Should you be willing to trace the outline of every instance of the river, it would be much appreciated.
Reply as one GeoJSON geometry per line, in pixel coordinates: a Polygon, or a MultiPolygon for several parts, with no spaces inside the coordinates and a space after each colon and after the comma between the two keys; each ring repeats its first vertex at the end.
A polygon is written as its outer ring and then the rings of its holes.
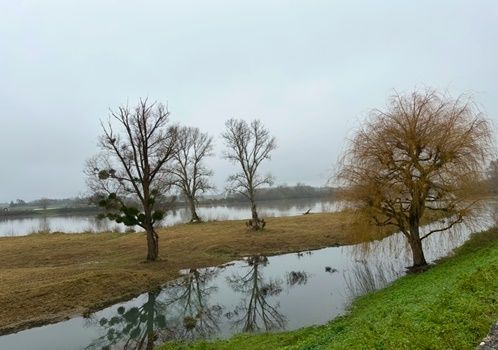
{"type": "MultiPolygon", "coordinates": [[[[39,232],[63,232],[67,233],[84,232],[96,232],[111,231],[124,232],[127,228],[123,225],[112,222],[106,219],[100,220],[94,215],[76,215],[44,216],[40,214],[30,217],[0,216],[0,236],[21,236],[39,232]]],[[[270,217],[300,215],[310,209],[312,213],[336,211],[338,207],[337,202],[317,199],[293,199],[289,200],[266,201],[258,203],[258,210],[261,217],[270,217]]],[[[203,220],[226,220],[247,219],[251,217],[250,207],[248,203],[236,203],[238,204],[224,205],[199,206],[198,213],[203,220]]],[[[167,212],[166,216],[159,226],[170,226],[179,223],[190,221],[190,212],[184,208],[178,208],[167,212]]]]}
{"type": "MultiPolygon", "coordinates": [[[[406,268],[411,262],[411,255],[402,234],[395,234],[380,241],[349,246],[333,247],[312,251],[274,256],[253,256],[221,266],[182,271],[182,277],[166,284],[160,290],[150,291],[130,300],[103,309],[85,317],[81,316],[53,324],[34,328],[0,337],[0,349],[42,350],[99,349],[149,349],[166,341],[191,341],[197,339],[225,338],[241,332],[253,332],[294,330],[304,326],[319,325],[345,313],[352,300],[356,297],[383,287],[406,273],[406,268]]],[[[450,253],[469,238],[471,232],[488,228],[495,223],[493,208],[484,215],[478,225],[471,228],[461,225],[451,232],[433,234],[423,242],[427,260],[431,262],[450,253]]],[[[423,228],[423,231],[435,227],[438,223],[423,228]]]]}

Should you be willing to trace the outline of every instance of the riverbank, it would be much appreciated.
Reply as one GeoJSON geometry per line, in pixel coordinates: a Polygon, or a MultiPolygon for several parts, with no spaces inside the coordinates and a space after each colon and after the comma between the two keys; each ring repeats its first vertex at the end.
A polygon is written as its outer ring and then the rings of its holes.
{"type": "Polygon", "coordinates": [[[166,344],[160,350],[183,349],[334,349],[474,349],[482,340],[498,317],[498,229],[494,228],[483,233],[476,234],[450,257],[441,260],[426,273],[404,276],[386,288],[359,298],[353,304],[349,313],[322,326],[304,328],[296,331],[272,334],[248,335],[238,335],[226,341],[210,342],[199,342],[191,345],[179,344],[166,344]]]}
{"type": "Polygon", "coordinates": [[[145,264],[146,244],[144,233],[60,234],[56,233],[0,238],[0,334],[6,333],[63,319],[76,314],[84,314],[122,300],[128,299],[177,277],[180,269],[218,265],[245,256],[257,254],[267,255],[321,248],[334,245],[354,244],[361,240],[364,227],[356,223],[349,212],[339,212],[267,219],[267,228],[261,232],[248,231],[243,221],[225,221],[178,225],[160,230],[160,261],[145,264]]]}

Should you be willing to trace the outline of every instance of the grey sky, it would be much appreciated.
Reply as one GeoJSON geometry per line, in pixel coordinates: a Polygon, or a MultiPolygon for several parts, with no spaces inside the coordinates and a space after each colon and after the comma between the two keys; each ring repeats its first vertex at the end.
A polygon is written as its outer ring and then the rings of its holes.
{"type": "Polygon", "coordinates": [[[278,183],[306,182],[315,185],[324,184],[348,136],[370,108],[383,106],[394,89],[402,92],[418,86],[427,86],[448,90],[452,95],[470,91],[496,123],[498,112],[498,2],[494,1],[253,1],[88,1],[16,1],[0,0],[0,145],[2,152],[0,179],[0,202],[18,198],[61,197],[77,195],[85,191],[82,169],[85,159],[95,153],[100,119],[106,117],[108,109],[127,102],[134,104],[140,96],[168,103],[174,122],[196,126],[216,136],[217,156],[208,161],[215,171],[215,182],[220,190],[233,167],[220,157],[222,144],[218,137],[227,118],[260,118],[277,138],[279,147],[266,167],[277,177],[278,183]]]}

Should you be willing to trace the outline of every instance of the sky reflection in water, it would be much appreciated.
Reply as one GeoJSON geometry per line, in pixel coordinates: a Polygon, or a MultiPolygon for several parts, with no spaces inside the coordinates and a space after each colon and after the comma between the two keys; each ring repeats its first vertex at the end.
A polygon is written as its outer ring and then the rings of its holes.
{"type": "MultiPolygon", "coordinates": [[[[161,290],[151,291],[129,301],[115,305],[95,313],[86,318],[79,317],[66,321],[0,337],[0,349],[151,349],[156,345],[169,340],[188,341],[199,339],[224,338],[242,332],[250,332],[292,330],[305,326],[324,323],[333,318],[344,313],[353,298],[384,286],[405,273],[405,268],[410,265],[411,258],[403,236],[397,234],[380,241],[359,245],[327,248],[310,252],[288,254],[270,257],[254,256],[219,267],[185,271],[181,278],[168,284],[161,290]]],[[[423,242],[428,261],[432,261],[449,253],[468,238],[470,231],[462,226],[457,234],[435,234],[423,242]]],[[[481,226],[473,229],[482,229],[492,224],[493,220],[488,218],[481,221],[481,226]]]]}

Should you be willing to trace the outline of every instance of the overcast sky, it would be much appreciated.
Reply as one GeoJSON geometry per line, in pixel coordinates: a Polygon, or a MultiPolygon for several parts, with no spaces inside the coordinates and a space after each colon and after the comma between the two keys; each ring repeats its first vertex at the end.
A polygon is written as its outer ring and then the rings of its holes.
{"type": "Polygon", "coordinates": [[[95,153],[100,120],[107,117],[108,109],[145,97],[168,103],[172,121],[199,127],[215,136],[217,156],[208,161],[215,172],[214,182],[222,190],[225,179],[234,168],[220,157],[222,146],[219,136],[227,118],[261,119],[277,138],[279,148],[264,168],[275,175],[278,183],[324,185],[334,165],[346,139],[371,108],[384,106],[393,89],[401,92],[425,86],[446,90],[454,95],[469,91],[494,122],[498,120],[498,1],[312,1],[234,1],[137,1],[0,0],[0,145],[1,149],[0,202],[19,198],[30,200],[42,197],[60,198],[82,194],[86,190],[82,170],[86,159],[95,153]]]}

